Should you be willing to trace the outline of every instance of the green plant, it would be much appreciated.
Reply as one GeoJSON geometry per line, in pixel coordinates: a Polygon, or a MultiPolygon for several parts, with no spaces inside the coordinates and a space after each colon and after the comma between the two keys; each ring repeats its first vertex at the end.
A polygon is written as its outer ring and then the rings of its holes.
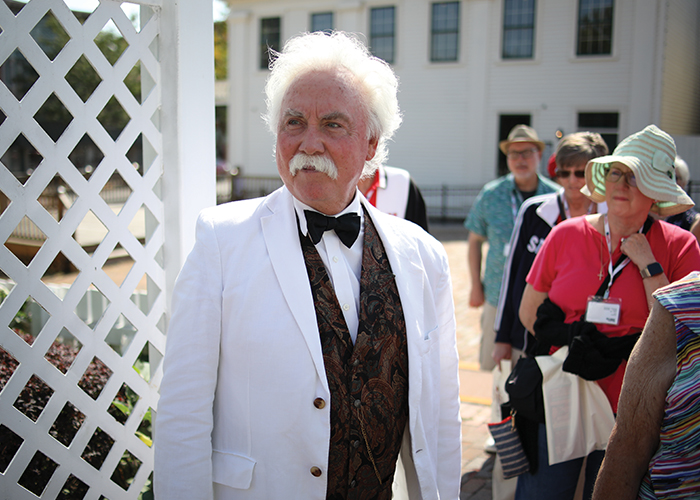
{"type": "MultiPolygon", "coordinates": [[[[31,319],[28,310],[29,303],[31,299],[28,298],[11,321],[9,325],[10,329],[18,333],[29,333],[30,329],[30,323],[31,319]]],[[[2,304],[8,295],[6,291],[0,288],[0,304],[2,304]]]]}
{"type": "MultiPolygon", "coordinates": [[[[53,393],[53,389],[34,376],[13,405],[30,419],[36,420],[42,412],[46,403],[53,393]]],[[[85,415],[72,405],[67,405],[54,423],[49,432],[60,443],[68,447],[84,421],[85,415]]],[[[97,358],[95,357],[78,384],[93,400],[98,397],[113,372],[97,358]]],[[[77,450],[82,459],[99,469],[112,447],[114,441],[109,435],[98,429],[88,443],[84,450],[77,450]]],[[[124,384],[108,411],[114,418],[123,423],[127,420],[138,400],[138,395],[124,384]]],[[[128,451],[122,458],[119,465],[112,475],[112,480],[124,489],[128,488],[142,462],[128,451]]],[[[54,342],[47,353],[46,358],[59,369],[68,370],[78,352],[78,348],[54,342]]],[[[42,491],[53,473],[50,462],[36,462],[32,474],[27,474],[23,485],[32,491],[42,491]]],[[[0,465],[9,466],[23,439],[5,428],[0,449],[0,465]]],[[[4,349],[0,348],[0,388],[4,387],[19,363],[4,349]]],[[[150,447],[152,418],[150,408],[142,420],[136,435],[150,447]]],[[[66,481],[60,498],[78,498],[85,485],[80,480],[66,481]]],[[[33,339],[29,333],[18,333],[29,344],[33,343],[33,339]]],[[[148,482],[142,493],[147,495],[151,487],[148,482]]]]}

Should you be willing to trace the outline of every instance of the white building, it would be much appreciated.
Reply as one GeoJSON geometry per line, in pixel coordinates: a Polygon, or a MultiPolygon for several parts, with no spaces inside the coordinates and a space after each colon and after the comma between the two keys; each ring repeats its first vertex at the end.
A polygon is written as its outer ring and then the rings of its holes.
{"type": "MultiPolygon", "coordinates": [[[[305,31],[328,28],[362,33],[375,54],[390,62],[401,80],[399,100],[405,119],[390,147],[389,164],[409,169],[419,185],[480,185],[496,177],[501,156],[496,145],[516,123],[529,122],[548,145],[543,164],[556,143],[558,131],[599,130],[614,147],[619,140],[653,122],[674,136],[700,135],[700,1],[694,0],[464,0],[451,2],[419,0],[228,0],[231,10],[229,18],[229,162],[248,175],[276,175],[271,136],[260,117],[265,109],[263,89],[267,76],[265,44],[278,48],[290,37],[305,31]]],[[[700,173],[700,147],[680,151],[700,173]]],[[[698,144],[693,139],[683,144],[698,144]]]]}

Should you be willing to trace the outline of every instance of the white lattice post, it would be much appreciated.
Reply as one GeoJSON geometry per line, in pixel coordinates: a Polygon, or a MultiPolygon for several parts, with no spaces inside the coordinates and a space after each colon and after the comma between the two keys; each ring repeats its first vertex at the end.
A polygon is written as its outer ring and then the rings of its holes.
{"type": "Polygon", "coordinates": [[[71,12],[62,0],[32,0],[28,3],[0,1],[0,268],[0,498],[137,498],[152,474],[153,454],[149,422],[156,411],[170,295],[176,275],[193,242],[194,220],[200,209],[215,203],[214,92],[212,4],[198,0],[136,0],[129,2],[102,0],[88,13],[71,12]],[[126,254],[133,262],[126,275],[117,279],[106,271],[114,258],[126,254]],[[55,269],[69,266],[77,270],[66,285],[49,285],[55,269]],[[60,200],[63,206],[55,210],[46,199],[60,200]]]}
{"type": "Polygon", "coordinates": [[[168,305],[174,280],[194,242],[194,227],[197,215],[201,209],[216,204],[215,110],[214,89],[213,14],[212,2],[190,1],[174,2],[163,10],[163,22],[168,26],[181,26],[176,30],[169,30],[163,33],[163,46],[169,53],[163,59],[162,67],[164,84],[163,109],[164,161],[165,166],[164,189],[164,201],[166,205],[166,233],[178,242],[168,239],[166,265],[168,285],[168,305]]]}

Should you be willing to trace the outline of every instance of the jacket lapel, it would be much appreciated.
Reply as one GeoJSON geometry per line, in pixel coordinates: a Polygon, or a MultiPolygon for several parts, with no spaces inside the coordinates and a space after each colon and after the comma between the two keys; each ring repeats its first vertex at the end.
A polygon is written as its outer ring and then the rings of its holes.
{"type": "Polygon", "coordinates": [[[325,390],[328,390],[313,299],[299,239],[296,219],[290,194],[286,188],[282,188],[268,198],[265,203],[271,214],[261,218],[263,235],[272,266],[287,304],[306,342],[315,366],[325,390]]]}
{"type": "Polygon", "coordinates": [[[394,216],[382,214],[363,199],[363,202],[369,211],[383,244],[393,271],[405,318],[409,360],[409,405],[414,411],[409,412],[410,427],[414,429],[417,415],[415,410],[420,407],[422,380],[422,348],[429,339],[430,329],[437,325],[437,317],[427,319],[426,314],[434,316],[434,307],[426,307],[426,300],[432,300],[425,279],[425,270],[418,264],[421,259],[415,246],[390,224],[383,223],[385,218],[394,216]]]}

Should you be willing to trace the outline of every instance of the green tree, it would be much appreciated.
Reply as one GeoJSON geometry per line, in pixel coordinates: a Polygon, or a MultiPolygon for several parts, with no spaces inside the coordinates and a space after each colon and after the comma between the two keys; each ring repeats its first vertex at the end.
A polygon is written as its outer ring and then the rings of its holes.
{"type": "Polygon", "coordinates": [[[215,74],[216,80],[226,80],[227,76],[227,23],[224,21],[214,23],[214,40],[215,74]]]}

